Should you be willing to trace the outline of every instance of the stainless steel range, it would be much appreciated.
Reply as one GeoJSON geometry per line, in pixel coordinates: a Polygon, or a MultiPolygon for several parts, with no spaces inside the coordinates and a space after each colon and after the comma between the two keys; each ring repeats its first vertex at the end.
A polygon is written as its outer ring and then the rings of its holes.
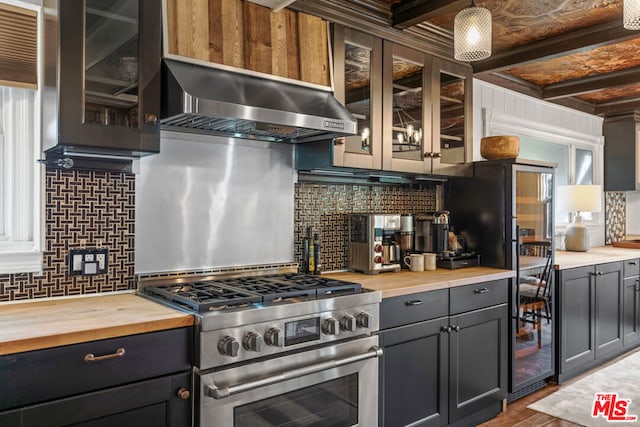
{"type": "Polygon", "coordinates": [[[200,278],[180,283],[155,283],[148,281],[140,290],[149,297],[193,313],[196,317],[194,385],[195,424],[201,426],[239,427],[272,426],[377,426],[378,357],[383,353],[378,347],[379,311],[380,293],[365,290],[359,284],[288,272],[258,276],[200,278]]]}

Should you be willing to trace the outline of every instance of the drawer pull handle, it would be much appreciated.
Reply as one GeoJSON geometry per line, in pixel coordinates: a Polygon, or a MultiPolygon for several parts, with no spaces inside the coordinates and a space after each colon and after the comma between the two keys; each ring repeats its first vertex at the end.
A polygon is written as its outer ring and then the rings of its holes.
{"type": "Polygon", "coordinates": [[[474,290],[474,293],[479,294],[485,293],[489,292],[489,289],[485,287],[481,288],[478,288],[474,290]]]}
{"type": "Polygon", "coordinates": [[[405,302],[405,305],[410,306],[415,306],[420,305],[424,302],[420,299],[416,299],[418,300],[410,300],[405,302]]]}
{"type": "Polygon", "coordinates": [[[637,262],[636,261],[631,261],[627,263],[630,265],[635,265],[633,266],[637,265],[637,262]]]}
{"type": "Polygon", "coordinates": [[[125,349],[123,348],[118,348],[115,353],[99,356],[95,356],[94,354],[90,353],[91,354],[86,354],[84,358],[85,362],[96,362],[115,358],[122,357],[125,355],[125,349]]]}

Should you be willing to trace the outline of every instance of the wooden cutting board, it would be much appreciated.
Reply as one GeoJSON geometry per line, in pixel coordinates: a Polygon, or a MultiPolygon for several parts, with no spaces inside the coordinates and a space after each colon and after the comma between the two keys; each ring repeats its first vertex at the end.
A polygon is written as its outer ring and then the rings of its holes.
{"type": "Polygon", "coordinates": [[[154,302],[133,293],[119,293],[117,294],[100,294],[70,298],[54,298],[40,301],[18,302],[0,304],[0,355],[15,353],[129,335],[190,326],[194,324],[194,317],[154,302]]]}

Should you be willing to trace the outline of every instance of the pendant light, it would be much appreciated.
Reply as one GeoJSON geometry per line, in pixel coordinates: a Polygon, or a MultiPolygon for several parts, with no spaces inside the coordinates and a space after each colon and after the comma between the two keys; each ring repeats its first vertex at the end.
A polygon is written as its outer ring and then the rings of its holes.
{"type": "Polygon", "coordinates": [[[623,25],[625,29],[632,30],[640,30],[640,0],[624,0],[623,13],[623,25]]]}
{"type": "Polygon", "coordinates": [[[472,0],[471,7],[462,10],[455,16],[454,23],[454,58],[459,61],[469,62],[473,61],[477,61],[488,58],[491,54],[492,32],[492,18],[489,10],[482,7],[476,7],[472,0]]]}

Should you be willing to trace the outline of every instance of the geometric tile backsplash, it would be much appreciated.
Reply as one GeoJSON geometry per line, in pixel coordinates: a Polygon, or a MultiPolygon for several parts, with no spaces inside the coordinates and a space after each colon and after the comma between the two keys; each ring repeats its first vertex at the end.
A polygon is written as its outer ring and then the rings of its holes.
{"type": "Polygon", "coordinates": [[[605,192],[605,244],[610,244],[624,239],[626,232],[626,198],[624,192],[605,192]]]}
{"type": "Polygon", "coordinates": [[[302,245],[307,227],[311,227],[312,233],[318,233],[321,245],[321,267],[323,272],[345,270],[348,266],[348,223],[347,214],[352,213],[383,213],[416,214],[436,210],[436,186],[425,184],[413,186],[335,184],[300,182],[295,185],[294,216],[294,260],[302,265],[302,245]]]}
{"type": "Polygon", "coordinates": [[[10,274],[0,275],[0,301],[7,301],[47,297],[74,295],[130,289],[134,289],[135,175],[126,173],[50,169],[46,170],[45,198],[45,238],[43,275],[39,276],[32,274],[10,274]],[[108,273],[94,276],[68,276],[67,257],[69,249],[101,246],[109,248],[108,273]]]}

